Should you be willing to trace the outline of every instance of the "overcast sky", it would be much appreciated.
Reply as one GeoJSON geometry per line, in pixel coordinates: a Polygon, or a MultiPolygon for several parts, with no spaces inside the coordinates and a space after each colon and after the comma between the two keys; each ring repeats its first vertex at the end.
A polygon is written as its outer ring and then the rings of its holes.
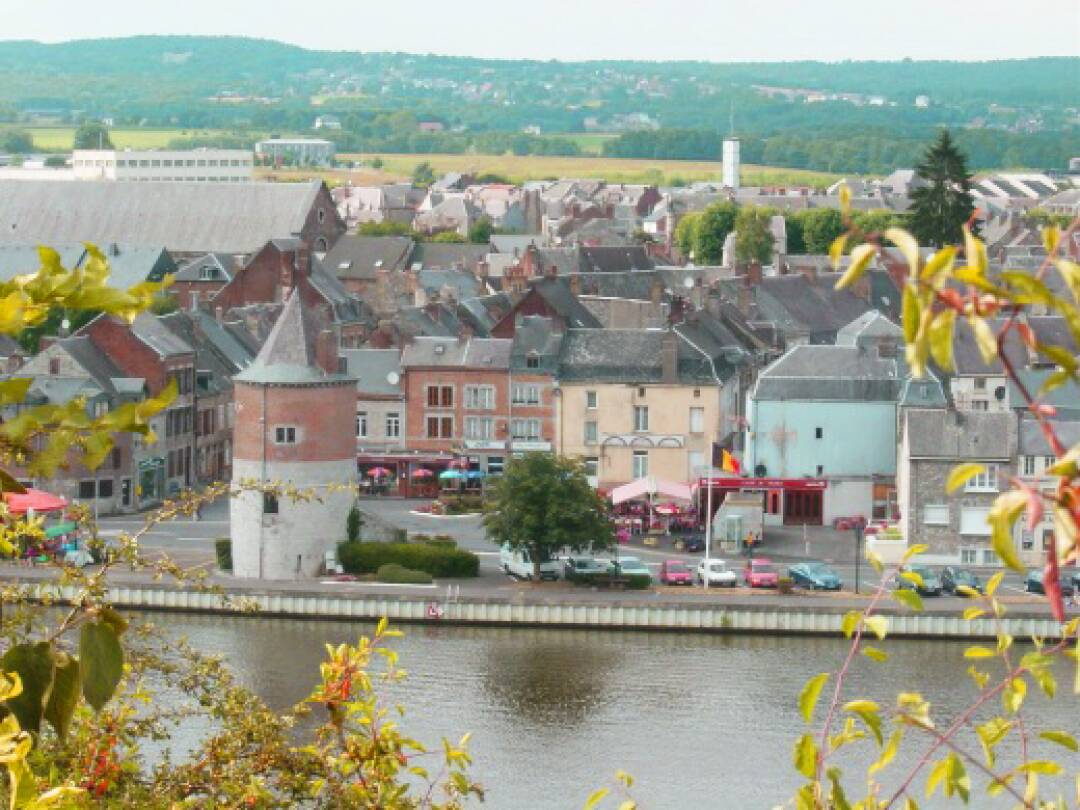
{"type": "Polygon", "coordinates": [[[700,59],[712,61],[943,58],[973,60],[1054,55],[1080,55],[1080,2],[1074,0],[772,0],[768,2],[745,0],[491,0],[191,0],[0,0],[3,11],[0,38],[50,41],[138,34],[224,34],[276,39],[318,49],[419,52],[502,58],[520,57],[573,60],[593,58],[700,59]]]}

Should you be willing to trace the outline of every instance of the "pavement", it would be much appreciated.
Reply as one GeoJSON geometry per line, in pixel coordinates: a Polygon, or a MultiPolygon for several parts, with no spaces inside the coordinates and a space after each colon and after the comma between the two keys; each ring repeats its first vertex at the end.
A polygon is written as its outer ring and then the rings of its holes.
{"type": "MultiPolygon", "coordinates": [[[[771,599],[798,600],[799,607],[859,608],[878,585],[872,568],[867,562],[860,565],[859,595],[853,592],[855,575],[853,535],[821,527],[808,527],[805,541],[802,528],[768,529],[758,555],[772,559],[782,572],[799,560],[816,559],[830,564],[845,582],[841,593],[798,593],[782,597],[772,590],[729,589],[659,586],[648,591],[608,591],[577,586],[564,582],[538,584],[515,581],[500,569],[498,549],[487,539],[479,516],[440,517],[414,512],[427,501],[392,498],[364,498],[360,508],[411,534],[446,534],[480,557],[480,574],[476,579],[440,581],[430,586],[402,586],[368,582],[306,581],[252,582],[214,571],[208,582],[233,591],[256,593],[295,591],[326,593],[382,594],[414,597],[429,592],[433,598],[463,598],[571,603],[592,602],[668,602],[755,605],[771,599]]],[[[153,527],[144,534],[141,547],[149,559],[165,553],[183,567],[215,570],[214,538],[228,536],[228,504],[224,499],[204,508],[200,520],[181,519],[153,527]]],[[[665,538],[659,547],[646,547],[638,539],[620,547],[621,556],[636,556],[655,571],[664,559],[679,559],[694,568],[704,555],[679,551],[665,538]]],[[[1022,576],[1009,572],[998,594],[1019,613],[1045,615],[1049,611],[1043,599],[1024,593],[1022,576]]],[[[134,532],[146,526],[144,516],[134,515],[100,519],[100,533],[106,538],[134,532]]],[[[0,579],[42,580],[55,575],[48,567],[30,568],[16,564],[0,564],[0,579]]],[[[115,570],[109,580],[118,585],[164,585],[145,571],[115,570]]],[[[965,600],[949,597],[926,600],[927,610],[956,612],[965,600]]],[[[741,568],[742,558],[734,557],[728,560],[735,569],[741,568]]]]}

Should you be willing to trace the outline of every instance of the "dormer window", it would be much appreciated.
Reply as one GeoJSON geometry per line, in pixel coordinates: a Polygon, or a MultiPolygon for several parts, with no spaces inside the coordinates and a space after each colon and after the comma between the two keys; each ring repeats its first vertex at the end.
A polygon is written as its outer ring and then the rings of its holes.
{"type": "Polygon", "coordinates": [[[534,354],[530,354],[526,359],[526,367],[529,369],[540,369],[540,357],[534,354]]]}

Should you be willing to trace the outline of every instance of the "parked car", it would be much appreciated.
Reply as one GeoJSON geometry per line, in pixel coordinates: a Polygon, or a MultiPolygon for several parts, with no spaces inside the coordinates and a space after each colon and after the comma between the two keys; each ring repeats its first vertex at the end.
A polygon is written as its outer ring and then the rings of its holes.
{"type": "Polygon", "coordinates": [[[682,538],[683,550],[690,552],[701,552],[705,550],[704,536],[699,534],[685,536],[682,538]]]}
{"type": "MultiPolygon", "coordinates": [[[[1025,590],[1030,593],[1034,593],[1045,594],[1044,573],[1043,569],[1033,569],[1028,572],[1025,582],[1025,590]]],[[[1075,588],[1074,583],[1076,575],[1070,576],[1063,572],[1060,575],[1060,586],[1063,597],[1071,597],[1074,593],[1075,588]]]]}
{"type": "Polygon", "coordinates": [[[842,585],[841,579],[834,570],[821,561],[809,561],[797,564],[789,568],[788,573],[795,585],[814,590],[840,590],[842,585]]]}
{"type": "Polygon", "coordinates": [[[922,581],[920,585],[901,576],[897,578],[897,589],[913,590],[923,596],[939,596],[942,591],[941,579],[929,567],[921,565],[912,565],[901,568],[901,573],[912,573],[918,575],[922,581]]]}
{"type": "MultiPolygon", "coordinates": [[[[516,578],[527,580],[532,580],[535,572],[535,568],[528,549],[514,549],[504,545],[500,551],[500,565],[506,573],[516,578]]],[[[540,580],[559,580],[559,561],[546,554],[540,561],[540,580]]]]}
{"type": "Polygon", "coordinates": [[[579,581],[595,575],[605,573],[608,569],[606,561],[600,561],[592,557],[580,556],[570,556],[563,563],[563,576],[568,581],[579,581]]]}
{"type": "Polygon", "coordinates": [[[617,560],[611,560],[608,564],[607,571],[617,576],[648,576],[651,582],[652,576],[651,572],[647,565],[637,557],[620,555],[617,560]]]}
{"type": "Polygon", "coordinates": [[[982,585],[978,576],[966,569],[954,566],[947,566],[942,571],[940,577],[943,593],[956,594],[958,586],[964,586],[982,594],[982,585]]]}
{"type": "Polygon", "coordinates": [[[738,583],[738,575],[728,567],[726,561],[719,559],[712,558],[700,560],[696,570],[695,579],[698,584],[704,584],[707,579],[709,586],[735,587],[738,583]]]}
{"type": "Polygon", "coordinates": [[[685,562],[678,560],[664,560],[661,564],[658,577],[661,584],[672,585],[691,585],[693,577],[692,572],[685,562]]]}
{"type": "Polygon", "coordinates": [[[764,558],[751,558],[743,569],[743,581],[750,588],[759,587],[773,588],[778,587],[779,575],[771,560],[764,558]]]}

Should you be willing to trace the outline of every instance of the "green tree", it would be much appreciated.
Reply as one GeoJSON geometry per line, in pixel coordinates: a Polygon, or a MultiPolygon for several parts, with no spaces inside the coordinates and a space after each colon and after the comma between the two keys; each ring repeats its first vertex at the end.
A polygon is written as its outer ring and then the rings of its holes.
{"type": "Polygon", "coordinates": [[[434,170],[429,162],[425,161],[420,163],[414,168],[412,176],[412,182],[414,186],[421,187],[429,187],[436,181],[434,170]]]}
{"type": "Polygon", "coordinates": [[[895,227],[905,227],[906,219],[903,214],[884,209],[876,209],[867,211],[853,211],[851,215],[852,224],[865,234],[884,233],[887,229],[895,227]]]}
{"type": "Polygon", "coordinates": [[[347,542],[353,543],[359,542],[363,523],[363,517],[358,507],[355,504],[350,510],[347,516],[346,523],[346,530],[347,542]]]}
{"type": "Polygon", "coordinates": [[[84,121],[75,131],[73,143],[73,149],[111,149],[115,148],[110,136],[108,128],[103,123],[96,121],[84,121]]]}
{"type": "Polygon", "coordinates": [[[366,236],[404,236],[415,235],[411,227],[408,223],[386,220],[382,222],[368,222],[360,223],[357,228],[357,235],[366,236]]]}
{"type": "MultiPolygon", "coordinates": [[[[799,212],[792,218],[798,221],[801,232],[804,252],[808,254],[826,254],[834,240],[846,231],[840,212],[834,209],[826,208],[818,208],[799,212]]],[[[791,245],[790,230],[789,232],[789,249],[792,253],[796,252],[791,245]]]]}
{"type": "Polygon", "coordinates": [[[740,263],[756,262],[763,264],[771,262],[774,250],[774,237],[770,227],[770,221],[773,214],[769,209],[753,206],[748,206],[740,209],[736,219],[736,257],[740,263]]]}
{"type": "Polygon", "coordinates": [[[34,151],[34,145],[32,137],[26,130],[20,129],[9,129],[0,131],[0,152],[16,154],[26,154],[34,151]]]}
{"type": "Polygon", "coordinates": [[[702,211],[696,229],[694,244],[694,256],[696,264],[717,265],[722,261],[724,243],[729,233],[734,230],[739,209],[734,202],[724,201],[710,205],[702,211]]]}
{"type": "Polygon", "coordinates": [[[465,237],[455,231],[442,231],[432,235],[429,241],[437,243],[465,243],[466,241],[465,237]]]}
{"type": "Polygon", "coordinates": [[[697,237],[697,231],[701,218],[701,212],[687,213],[679,220],[674,232],[674,242],[679,252],[683,257],[697,259],[695,252],[697,237]]]}
{"type": "Polygon", "coordinates": [[[500,546],[508,546],[515,550],[527,550],[534,564],[534,577],[539,582],[540,562],[562,549],[595,551],[609,548],[614,540],[613,525],[608,516],[605,500],[589,485],[582,461],[549,453],[531,452],[509,462],[503,475],[494,484],[492,502],[483,519],[490,540],[500,546]]]}
{"type": "Polygon", "coordinates": [[[488,244],[495,231],[495,229],[489,217],[483,216],[476,221],[468,230],[468,241],[475,244],[488,244]]]}
{"type": "Polygon", "coordinates": [[[911,231],[921,245],[937,247],[961,242],[963,238],[962,227],[970,220],[975,209],[971,188],[971,176],[967,170],[965,157],[954,144],[948,130],[943,129],[915,168],[916,175],[924,184],[914,189],[909,214],[911,231]]]}

